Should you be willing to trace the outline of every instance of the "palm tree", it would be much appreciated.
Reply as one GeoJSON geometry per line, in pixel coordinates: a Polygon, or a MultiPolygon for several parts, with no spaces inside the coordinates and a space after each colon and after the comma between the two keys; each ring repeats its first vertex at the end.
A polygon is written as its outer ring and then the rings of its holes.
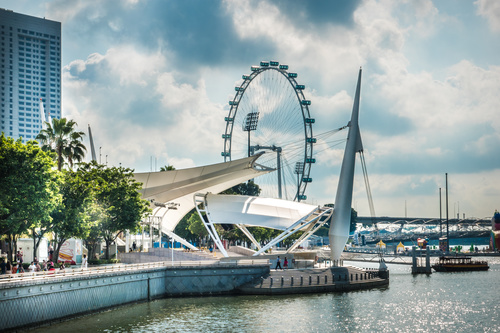
{"type": "Polygon", "coordinates": [[[73,168],[73,163],[82,161],[85,155],[86,149],[85,145],[81,142],[82,138],[83,132],[71,132],[71,139],[68,144],[64,151],[64,155],[66,156],[68,163],[71,169],[73,168]]]}
{"type": "Polygon", "coordinates": [[[42,129],[35,139],[42,143],[42,149],[45,151],[51,151],[56,153],[56,158],[58,169],[60,172],[66,158],[71,169],[73,166],[73,162],[82,160],[85,154],[86,148],[82,143],[84,133],[80,131],[76,131],[75,128],[77,124],[75,121],[64,118],[58,119],[53,117],[52,123],[46,122],[46,128],[42,129]]]}
{"type": "Polygon", "coordinates": [[[171,165],[167,165],[163,167],[160,167],[160,171],[169,171],[176,170],[175,167],[174,167],[171,165]]]}

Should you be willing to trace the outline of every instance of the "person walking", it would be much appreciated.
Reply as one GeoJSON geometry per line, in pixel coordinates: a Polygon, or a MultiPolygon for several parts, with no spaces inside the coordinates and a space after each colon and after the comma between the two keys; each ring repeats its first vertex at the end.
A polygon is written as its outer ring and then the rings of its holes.
{"type": "Polygon", "coordinates": [[[83,269],[87,269],[87,263],[88,265],[87,256],[88,255],[84,254],[83,253],[82,264],[81,268],[83,269]]]}
{"type": "Polygon", "coordinates": [[[23,255],[22,251],[18,250],[20,251],[17,251],[17,256],[16,254],[18,264],[21,264],[22,266],[23,262],[23,255]]]}
{"type": "Polygon", "coordinates": [[[4,258],[1,258],[0,267],[1,272],[0,274],[6,274],[6,269],[7,265],[4,258]]]}
{"type": "Polygon", "coordinates": [[[6,267],[6,274],[12,274],[12,268],[11,264],[9,260],[7,260],[6,267]]]}
{"type": "Polygon", "coordinates": [[[276,265],[275,270],[278,270],[278,268],[282,270],[284,269],[281,267],[281,260],[279,256],[278,256],[276,261],[276,265]]]}
{"type": "Polygon", "coordinates": [[[288,268],[288,261],[286,257],[284,259],[283,269],[287,270],[288,268]]]}

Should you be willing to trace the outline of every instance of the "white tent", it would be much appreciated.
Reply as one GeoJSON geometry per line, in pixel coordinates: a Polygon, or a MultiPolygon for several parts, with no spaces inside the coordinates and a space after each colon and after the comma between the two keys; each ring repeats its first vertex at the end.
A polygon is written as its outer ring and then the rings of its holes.
{"type": "Polygon", "coordinates": [[[304,233],[287,252],[293,251],[301,243],[309,237],[328,220],[332,212],[332,208],[326,207],[320,207],[303,203],[278,199],[236,195],[215,195],[210,193],[206,194],[201,193],[195,195],[196,208],[210,235],[225,256],[228,256],[221,243],[214,224],[231,224],[237,226],[259,249],[255,255],[259,255],[271,247],[298,231],[303,229],[304,233]],[[280,235],[268,243],[265,247],[261,248],[254,238],[246,228],[248,226],[256,226],[284,230],[280,235]]]}
{"type": "Polygon", "coordinates": [[[257,164],[256,160],[264,153],[260,153],[253,156],[228,162],[192,168],[159,172],[135,173],[134,178],[143,184],[141,192],[142,198],[151,201],[153,210],[153,216],[158,217],[159,221],[158,228],[177,241],[191,248],[197,249],[186,241],[172,232],[178,223],[188,212],[194,208],[193,195],[198,192],[205,192],[218,193],[248,180],[275,170],[257,164]]]}

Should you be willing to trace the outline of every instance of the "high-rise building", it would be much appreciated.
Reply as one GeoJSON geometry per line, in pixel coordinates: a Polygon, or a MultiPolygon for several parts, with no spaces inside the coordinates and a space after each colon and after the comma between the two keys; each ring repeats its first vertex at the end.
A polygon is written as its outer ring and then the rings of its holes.
{"type": "Polygon", "coordinates": [[[0,130],[7,136],[15,138],[22,137],[25,142],[36,137],[41,129],[42,122],[40,110],[40,99],[43,103],[45,114],[53,118],[61,118],[61,23],[17,13],[10,10],[0,9],[0,130]]]}

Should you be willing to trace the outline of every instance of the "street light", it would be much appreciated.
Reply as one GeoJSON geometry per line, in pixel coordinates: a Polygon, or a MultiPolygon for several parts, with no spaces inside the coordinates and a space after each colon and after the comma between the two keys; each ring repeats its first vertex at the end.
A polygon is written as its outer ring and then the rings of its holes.
{"type": "MultiPolygon", "coordinates": [[[[161,224],[163,220],[164,217],[169,210],[177,210],[180,205],[179,203],[169,202],[164,203],[160,202],[157,202],[153,199],[149,200],[153,203],[153,205],[157,207],[166,208],[166,209],[162,216],[158,216],[159,220],[158,227],[159,233],[159,237],[160,239],[159,244],[161,244],[161,235],[162,231],[161,224]]],[[[172,267],[173,265],[173,253],[174,239],[170,234],[171,245],[172,247],[171,251],[171,255],[172,267]]]]}
{"type": "Polygon", "coordinates": [[[297,199],[298,203],[300,200],[299,196],[300,192],[300,183],[299,179],[300,175],[302,175],[304,171],[304,162],[296,162],[295,169],[295,174],[297,174],[297,199]]]}
{"type": "Polygon", "coordinates": [[[258,120],[259,116],[259,112],[251,112],[249,113],[248,113],[245,119],[244,123],[241,130],[249,132],[248,133],[248,157],[250,157],[250,131],[255,131],[257,128],[258,120]]]}

